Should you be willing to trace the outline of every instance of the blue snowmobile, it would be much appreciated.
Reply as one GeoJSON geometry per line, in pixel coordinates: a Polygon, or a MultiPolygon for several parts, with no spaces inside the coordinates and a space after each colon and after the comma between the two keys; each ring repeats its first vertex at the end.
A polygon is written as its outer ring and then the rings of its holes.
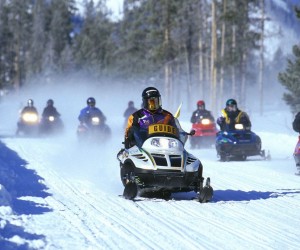
{"type": "Polygon", "coordinates": [[[262,143],[260,137],[256,134],[250,130],[245,129],[243,124],[235,124],[234,130],[220,131],[217,134],[215,147],[216,145],[217,154],[221,161],[239,160],[243,161],[247,159],[248,156],[254,156],[259,155],[265,159],[270,159],[270,155],[266,156],[265,151],[261,149],[262,143]]]}

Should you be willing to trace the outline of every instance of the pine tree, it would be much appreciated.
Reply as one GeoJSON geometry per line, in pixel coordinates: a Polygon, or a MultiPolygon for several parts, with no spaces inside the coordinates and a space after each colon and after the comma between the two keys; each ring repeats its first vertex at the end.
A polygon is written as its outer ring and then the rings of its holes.
{"type": "Polygon", "coordinates": [[[21,1],[13,0],[8,4],[7,3],[8,19],[9,31],[12,36],[10,40],[7,48],[10,55],[8,59],[10,71],[10,75],[11,83],[17,90],[24,84],[26,78],[27,72],[27,65],[29,60],[28,56],[28,52],[30,47],[30,36],[32,29],[32,17],[31,13],[32,5],[31,6],[32,1],[28,0],[21,1]]]}
{"type": "Polygon", "coordinates": [[[51,21],[49,27],[49,47],[47,47],[51,50],[47,52],[50,57],[49,65],[53,71],[60,72],[64,71],[65,63],[64,65],[65,59],[61,57],[64,55],[69,55],[69,53],[64,53],[63,54],[64,50],[69,50],[69,46],[71,46],[71,37],[70,35],[72,31],[72,25],[71,21],[73,16],[76,9],[74,0],[52,0],[50,6],[51,21]]]}
{"type": "Polygon", "coordinates": [[[74,47],[75,63],[76,61],[77,68],[95,75],[102,75],[107,74],[110,68],[112,57],[114,50],[114,46],[111,39],[111,34],[113,29],[113,25],[109,19],[105,4],[101,1],[95,6],[93,1],[88,1],[85,6],[85,20],[82,28],[79,35],[75,38],[74,47]]]}
{"type": "Polygon", "coordinates": [[[4,0],[0,0],[0,45],[1,43],[0,50],[0,89],[1,89],[5,87],[9,87],[11,83],[12,74],[11,73],[10,67],[12,63],[13,59],[12,54],[10,48],[10,46],[13,34],[12,33],[9,29],[9,22],[8,18],[9,14],[9,10],[8,6],[5,5],[5,1],[4,0]]]}
{"type": "Polygon", "coordinates": [[[46,5],[44,1],[35,1],[33,8],[33,26],[31,38],[30,59],[30,63],[28,67],[28,73],[29,73],[33,76],[42,73],[45,55],[44,50],[45,52],[45,47],[47,47],[46,16],[47,10],[46,5]]]}
{"type": "Polygon", "coordinates": [[[299,112],[300,108],[300,46],[296,45],[294,45],[292,50],[294,57],[293,59],[288,59],[287,64],[287,66],[284,72],[280,72],[278,76],[278,78],[281,84],[286,88],[288,92],[283,94],[283,98],[287,104],[288,105],[290,106],[292,113],[294,113],[299,112]]]}

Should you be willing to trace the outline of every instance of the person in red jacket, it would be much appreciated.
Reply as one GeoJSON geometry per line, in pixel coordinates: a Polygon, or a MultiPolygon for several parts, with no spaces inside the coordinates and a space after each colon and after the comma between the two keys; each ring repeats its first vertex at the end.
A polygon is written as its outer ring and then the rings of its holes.
{"type": "Polygon", "coordinates": [[[193,123],[197,123],[202,119],[208,119],[214,122],[214,118],[211,113],[210,111],[206,110],[205,106],[205,102],[203,100],[199,100],[197,103],[197,110],[194,111],[190,120],[192,124],[193,123]]]}

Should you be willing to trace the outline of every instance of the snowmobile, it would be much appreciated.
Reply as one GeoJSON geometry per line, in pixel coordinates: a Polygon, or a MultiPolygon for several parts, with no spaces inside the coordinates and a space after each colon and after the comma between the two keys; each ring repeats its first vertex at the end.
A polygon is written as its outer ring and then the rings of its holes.
{"type": "Polygon", "coordinates": [[[49,135],[58,134],[62,132],[63,130],[63,123],[59,116],[55,116],[49,115],[50,116],[43,117],[41,120],[39,129],[39,133],[42,135],[49,135]]]}
{"type": "Polygon", "coordinates": [[[18,127],[16,134],[18,137],[20,134],[30,136],[34,136],[38,134],[39,121],[39,117],[37,113],[36,112],[28,111],[26,112],[25,112],[21,115],[20,120],[19,120],[17,125],[18,127]]]}
{"type": "Polygon", "coordinates": [[[191,137],[190,136],[190,140],[191,148],[209,147],[215,144],[216,135],[218,131],[216,127],[216,123],[212,120],[208,118],[200,117],[200,118],[197,122],[192,124],[192,130],[196,131],[195,132],[195,135],[191,137]]]}
{"type": "Polygon", "coordinates": [[[215,147],[216,145],[217,154],[221,161],[229,161],[232,159],[239,160],[243,161],[247,159],[248,156],[252,156],[259,155],[265,159],[270,159],[269,153],[266,157],[265,150],[261,150],[261,141],[260,137],[253,132],[245,129],[243,124],[235,124],[235,129],[230,131],[220,131],[217,133],[216,142],[215,147]]]}
{"type": "Polygon", "coordinates": [[[203,167],[200,160],[185,150],[184,145],[187,139],[188,135],[193,135],[193,133],[186,133],[181,129],[178,121],[177,127],[163,124],[152,124],[146,129],[140,129],[133,132],[134,137],[134,141],[126,148],[121,149],[117,156],[120,163],[120,175],[124,190],[123,196],[127,199],[133,199],[138,196],[145,197],[157,197],[166,199],[170,198],[171,193],[195,191],[197,194],[197,200],[202,203],[209,201],[213,195],[213,189],[210,185],[210,179],[208,176],[204,186],[204,179],[202,175],[203,171],[203,167]]]}
{"type": "Polygon", "coordinates": [[[294,153],[293,155],[295,160],[296,166],[298,172],[294,173],[297,175],[300,175],[300,135],[298,138],[298,141],[295,147],[294,153]]]}
{"type": "Polygon", "coordinates": [[[111,136],[111,131],[108,125],[103,122],[99,116],[91,116],[89,120],[85,122],[78,125],[77,130],[77,134],[78,138],[80,141],[93,142],[102,142],[100,143],[107,141],[111,136]]]}

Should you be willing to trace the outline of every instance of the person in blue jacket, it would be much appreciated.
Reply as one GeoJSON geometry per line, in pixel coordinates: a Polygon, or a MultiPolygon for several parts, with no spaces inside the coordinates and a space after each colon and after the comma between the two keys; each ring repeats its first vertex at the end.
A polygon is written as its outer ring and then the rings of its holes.
{"type": "Polygon", "coordinates": [[[92,117],[96,116],[96,117],[100,118],[101,125],[102,124],[104,124],[106,120],[106,118],[105,116],[100,109],[95,106],[96,105],[96,101],[95,98],[91,97],[90,96],[87,100],[87,107],[86,107],[81,110],[78,118],[81,124],[83,124],[90,125],[92,117]]]}

